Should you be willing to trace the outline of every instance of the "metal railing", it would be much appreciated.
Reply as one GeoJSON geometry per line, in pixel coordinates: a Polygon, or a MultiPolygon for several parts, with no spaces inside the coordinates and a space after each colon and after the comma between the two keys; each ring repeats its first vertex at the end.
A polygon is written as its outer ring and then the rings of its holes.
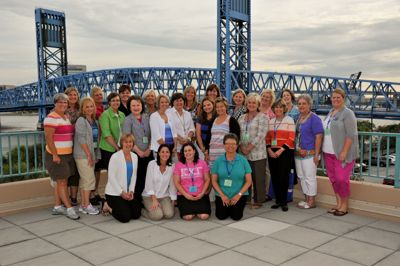
{"type": "MultiPolygon", "coordinates": [[[[34,178],[38,176],[43,176],[46,172],[44,161],[45,143],[44,132],[38,131],[30,131],[26,132],[0,133],[0,149],[2,152],[2,160],[0,160],[0,183],[8,182],[10,178],[17,177],[21,179],[30,178],[34,178]]],[[[393,178],[395,187],[400,189],[400,133],[361,132],[359,132],[360,156],[353,170],[353,176],[360,176],[366,181],[377,182],[382,183],[383,178],[393,178]]]]}
{"type": "Polygon", "coordinates": [[[27,131],[24,132],[0,133],[0,148],[1,152],[0,169],[0,183],[7,182],[10,180],[17,180],[30,179],[42,176],[46,173],[44,162],[44,157],[45,145],[44,132],[40,131],[27,131]]]}

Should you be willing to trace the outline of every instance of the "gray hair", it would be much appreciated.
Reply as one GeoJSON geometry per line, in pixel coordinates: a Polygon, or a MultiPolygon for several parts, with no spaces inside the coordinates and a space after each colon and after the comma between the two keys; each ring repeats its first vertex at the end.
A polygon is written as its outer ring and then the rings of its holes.
{"type": "Polygon", "coordinates": [[[68,97],[65,93],[58,93],[54,95],[53,100],[54,104],[61,100],[66,101],[68,101],[69,98],[68,97]]]}
{"type": "Polygon", "coordinates": [[[313,104],[313,100],[310,95],[306,94],[303,94],[297,97],[297,102],[301,99],[305,100],[308,104],[310,107],[311,108],[313,104]]]}

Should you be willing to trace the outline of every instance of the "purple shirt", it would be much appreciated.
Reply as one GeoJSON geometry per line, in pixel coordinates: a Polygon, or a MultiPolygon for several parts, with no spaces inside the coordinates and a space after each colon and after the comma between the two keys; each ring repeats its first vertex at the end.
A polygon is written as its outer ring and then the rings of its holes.
{"type": "Polygon", "coordinates": [[[300,145],[301,149],[307,150],[311,150],[315,149],[315,136],[318,134],[323,134],[324,132],[323,125],[321,120],[316,114],[312,113],[311,113],[310,117],[302,124],[299,125],[298,129],[300,133],[300,145]]]}

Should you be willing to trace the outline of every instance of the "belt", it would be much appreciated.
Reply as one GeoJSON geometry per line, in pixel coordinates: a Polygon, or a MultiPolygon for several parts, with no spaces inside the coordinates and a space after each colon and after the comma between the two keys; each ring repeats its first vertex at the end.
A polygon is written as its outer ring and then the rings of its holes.
{"type": "Polygon", "coordinates": [[[302,150],[307,152],[305,153],[307,154],[303,155],[301,154],[299,150],[296,150],[295,152],[295,156],[301,157],[314,156],[315,154],[315,150],[302,150]]]}

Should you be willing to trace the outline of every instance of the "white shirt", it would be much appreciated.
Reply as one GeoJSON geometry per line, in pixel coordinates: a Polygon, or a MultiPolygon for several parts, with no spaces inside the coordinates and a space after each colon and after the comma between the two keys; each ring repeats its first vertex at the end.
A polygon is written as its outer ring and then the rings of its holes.
{"type": "Polygon", "coordinates": [[[142,196],[147,197],[154,195],[158,198],[170,197],[172,201],[177,199],[177,191],[172,178],[173,172],[173,166],[167,166],[165,172],[161,174],[160,168],[157,164],[156,160],[151,160],[148,165],[146,176],[145,187],[142,196]]]}
{"type": "MultiPolygon", "coordinates": [[[[182,110],[182,116],[179,114],[177,110],[173,107],[169,109],[168,109],[166,113],[171,123],[175,130],[176,134],[184,138],[187,138],[190,132],[195,132],[195,129],[193,121],[191,114],[187,111],[186,110],[182,110]]],[[[177,151],[180,152],[181,146],[178,142],[177,147],[177,151]]]]}
{"type": "MultiPolygon", "coordinates": [[[[105,194],[116,196],[120,196],[123,191],[127,193],[127,169],[126,162],[122,149],[111,156],[108,168],[108,180],[105,189],[105,194]]],[[[137,155],[132,152],[130,153],[133,166],[133,168],[129,190],[130,191],[134,192],[137,176],[137,168],[138,160],[137,155]]]]}
{"type": "Polygon", "coordinates": [[[332,139],[330,131],[331,119],[332,119],[329,114],[323,122],[324,131],[325,131],[324,137],[323,139],[322,150],[324,153],[335,154],[333,146],[332,139]],[[329,134],[326,134],[327,129],[329,129],[329,134]]]}
{"type": "MultiPolygon", "coordinates": [[[[165,123],[164,121],[158,112],[154,112],[150,117],[150,122],[151,138],[151,142],[150,149],[153,151],[157,152],[160,144],[158,142],[159,139],[163,139],[165,142],[165,123]]],[[[177,137],[176,129],[175,129],[173,124],[172,121],[168,115],[168,124],[170,125],[172,134],[174,138],[177,137]]]]}

